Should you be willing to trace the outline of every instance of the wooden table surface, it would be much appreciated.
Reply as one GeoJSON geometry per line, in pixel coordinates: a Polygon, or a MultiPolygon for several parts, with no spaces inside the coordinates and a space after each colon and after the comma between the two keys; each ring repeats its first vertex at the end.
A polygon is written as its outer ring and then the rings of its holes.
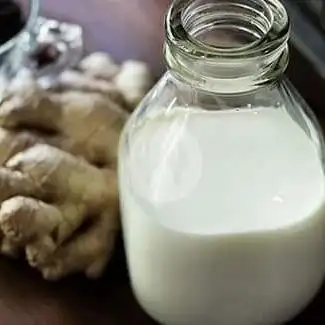
{"type": "MultiPolygon", "coordinates": [[[[105,275],[100,281],[88,281],[81,277],[74,277],[58,283],[47,283],[35,272],[23,264],[0,257],[0,325],[121,325],[152,325],[157,324],[144,314],[134,300],[128,282],[122,246],[121,242],[119,248],[113,261],[109,266],[105,275]]],[[[163,71],[162,58],[163,23],[163,13],[170,0],[43,0],[43,13],[49,16],[80,23],[85,27],[86,45],[87,50],[105,50],[112,54],[116,60],[123,60],[129,58],[143,59],[151,65],[157,76],[163,71]]],[[[322,305],[325,301],[325,288],[304,313],[289,325],[317,325],[325,322],[325,311],[322,313],[322,305]]]]}

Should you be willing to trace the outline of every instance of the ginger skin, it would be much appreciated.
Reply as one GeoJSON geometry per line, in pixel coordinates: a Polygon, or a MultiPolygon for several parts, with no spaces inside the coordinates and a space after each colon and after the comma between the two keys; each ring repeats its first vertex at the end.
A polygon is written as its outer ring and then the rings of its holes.
{"type": "MultiPolygon", "coordinates": [[[[46,131],[39,138],[44,142],[76,155],[86,158],[90,163],[102,166],[115,165],[117,154],[117,148],[119,136],[128,115],[117,103],[97,93],[85,93],[78,91],[68,91],[58,94],[55,93],[51,94],[40,89],[30,92],[29,87],[26,95],[24,89],[20,92],[24,95],[14,95],[3,102],[0,111],[0,126],[10,130],[17,130],[25,129],[38,131],[38,133],[27,133],[25,137],[35,138],[39,132],[46,131]],[[25,102],[20,102],[15,96],[21,96],[27,99],[25,102]],[[38,100],[29,99],[28,95],[34,98],[37,96],[38,100]]],[[[3,146],[0,141],[0,153],[3,146]]],[[[24,136],[20,132],[19,137],[24,136]]],[[[38,88],[35,84],[31,86],[38,88]]]]}
{"type": "MultiPolygon", "coordinates": [[[[106,256],[113,247],[115,235],[119,227],[117,194],[115,172],[111,170],[100,170],[83,160],[51,146],[40,144],[18,154],[7,162],[6,167],[10,170],[18,172],[30,179],[33,187],[29,189],[34,198],[15,196],[3,202],[0,212],[0,226],[5,237],[17,245],[25,245],[26,256],[30,265],[41,270],[46,279],[57,279],[73,271],[85,271],[95,276],[103,271],[100,267],[96,268],[97,272],[90,272],[99,261],[105,260],[103,254],[106,256]],[[85,250],[89,248],[90,242],[84,241],[82,246],[80,240],[72,241],[60,247],[87,220],[102,224],[96,232],[96,254],[85,254],[85,250]],[[72,263],[71,259],[60,259],[61,255],[65,257],[71,251],[75,252],[73,258],[76,262],[72,263]],[[50,193],[51,197],[51,204],[45,203],[50,193]]],[[[103,268],[106,264],[101,264],[103,268]]],[[[83,236],[92,237],[84,234],[83,236]]]]}
{"type": "Polygon", "coordinates": [[[30,266],[40,271],[45,279],[58,280],[68,275],[81,272],[91,279],[101,276],[112,255],[119,227],[119,211],[116,172],[117,149],[120,134],[129,114],[153,84],[149,70],[145,64],[134,61],[118,66],[110,57],[103,53],[94,53],[80,63],[79,71],[65,71],[53,88],[45,90],[27,73],[15,83],[10,86],[0,106],[0,252],[5,255],[15,257],[23,253],[30,266]]]}
{"type": "MultiPolygon", "coordinates": [[[[88,90],[104,93],[115,93],[115,99],[117,91],[122,96],[123,101],[120,96],[117,100],[126,110],[132,112],[148,92],[154,84],[154,79],[150,69],[144,62],[133,60],[128,60],[124,62],[119,67],[109,55],[101,52],[96,52],[91,54],[80,62],[79,69],[84,73],[83,82],[83,87],[88,90]],[[105,91],[109,85],[115,90],[105,91]],[[96,77],[97,82],[94,81],[96,77]]],[[[72,82],[76,85],[78,82],[77,78],[72,82]]]]}
{"type": "Polygon", "coordinates": [[[69,91],[63,94],[51,94],[36,88],[33,92],[14,94],[3,102],[0,112],[0,150],[1,156],[0,179],[1,192],[0,226],[2,233],[1,253],[11,256],[17,255],[19,251],[24,251],[29,264],[42,272],[45,279],[56,280],[72,273],[83,272],[89,277],[97,277],[101,275],[113,251],[116,235],[119,229],[117,188],[116,183],[116,153],[119,134],[128,115],[115,103],[108,101],[98,94],[87,94],[69,91]],[[89,226],[80,233],[80,229],[86,222],[89,226]],[[16,96],[26,97],[26,101],[20,101],[16,96]],[[100,162],[101,168],[95,166],[100,162]],[[27,96],[34,96],[33,100],[27,96]]]}
{"type": "Polygon", "coordinates": [[[100,79],[110,80],[118,74],[120,70],[120,68],[114,61],[111,56],[106,53],[100,52],[95,52],[84,58],[80,63],[78,67],[85,75],[100,79]]]}
{"type": "Polygon", "coordinates": [[[113,81],[114,83],[123,95],[128,105],[134,109],[140,102],[147,93],[151,88],[153,84],[153,77],[148,67],[145,63],[133,60],[129,60],[124,62],[119,73],[115,77],[113,81]]]}
{"type": "Polygon", "coordinates": [[[128,108],[128,104],[124,98],[123,94],[119,90],[115,84],[106,80],[97,79],[90,75],[87,75],[77,71],[72,70],[68,70],[63,72],[59,78],[57,83],[54,89],[58,91],[65,90],[76,90],[81,91],[85,93],[90,93],[95,92],[106,96],[112,101],[117,103],[123,107],[128,108]]]}

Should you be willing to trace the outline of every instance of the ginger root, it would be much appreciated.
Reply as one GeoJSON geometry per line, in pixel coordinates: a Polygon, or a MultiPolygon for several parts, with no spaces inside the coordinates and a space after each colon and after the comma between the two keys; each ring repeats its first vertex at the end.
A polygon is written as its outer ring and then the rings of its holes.
{"type": "Polygon", "coordinates": [[[121,131],[131,111],[151,86],[152,81],[149,70],[145,64],[128,62],[120,67],[105,53],[95,53],[84,59],[79,66],[79,71],[67,71],[62,73],[54,87],[46,90],[25,70],[8,88],[0,108],[0,252],[5,255],[14,257],[24,255],[30,266],[40,271],[45,279],[56,280],[74,273],[83,272],[90,278],[96,278],[101,275],[112,255],[119,227],[119,215],[116,173],[117,147],[121,131]]]}
{"type": "Polygon", "coordinates": [[[112,251],[116,233],[119,227],[116,176],[113,170],[100,170],[81,159],[49,145],[39,144],[16,155],[5,164],[6,168],[14,172],[18,172],[30,179],[29,196],[14,196],[3,202],[0,211],[0,226],[5,237],[12,243],[25,248],[26,257],[31,266],[38,268],[46,279],[57,279],[72,272],[83,271],[90,277],[96,277],[101,274],[112,251]],[[90,222],[90,232],[85,232],[81,235],[85,240],[74,240],[73,235],[86,221],[90,222]]]}
{"type": "Polygon", "coordinates": [[[124,62],[119,73],[114,77],[114,82],[118,89],[120,90],[129,106],[133,108],[137,106],[153,85],[153,78],[149,68],[145,63],[132,60],[124,62]]]}
{"type": "MultiPolygon", "coordinates": [[[[78,91],[66,91],[62,93],[48,93],[41,89],[37,89],[37,85],[28,85],[27,95],[23,89],[18,95],[7,96],[0,109],[0,126],[13,130],[35,130],[32,134],[30,132],[25,135],[31,137],[30,141],[41,141],[35,137],[39,137],[42,141],[76,155],[83,157],[93,164],[103,166],[114,166],[117,158],[117,147],[120,133],[128,116],[119,104],[97,93],[85,93],[78,91]],[[31,86],[36,87],[35,91],[30,91],[31,86]],[[20,97],[24,98],[24,101],[19,100],[20,97]]],[[[9,146],[2,146],[0,141],[0,152],[9,146]]],[[[20,139],[23,134],[19,132],[20,139]]]]}
{"type": "Polygon", "coordinates": [[[72,95],[67,93],[63,96],[47,94],[39,89],[38,100],[28,101],[29,105],[23,105],[13,97],[4,102],[1,112],[0,153],[2,153],[2,166],[0,170],[1,192],[0,227],[2,231],[2,252],[7,255],[15,255],[18,250],[23,250],[30,265],[40,270],[45,278],[54,280],[75,272],[85,272],[88,277],[96,277],[100,276],[113,250],[115,239],[119,227],[115,163],[118,136],[126,116],[118,107],[110,106],[111,102],[103,102],[99,98],[87,97],[88,101],[83,100],[84,94],[72,95]],[[49,118],[51,133],[43,133],[49,118]],[[91,163],[102,158],[101,169],[91,163]],[[87,221],[88,227],[80,233],[77,232],[87,221]]]}
{"type": "Polygon", "coordinates": [[[111,56],[106,53],[100,52],[95,52],[86,57],[80,62],[79,67],[80,70],[87,75],[96,78],[110,80],[114,77],[119,73],[120,68],[114,61],[111,56]]]}
{"type": "MultiPolygon", "coordinates": [[[[143,98],[153,86],[154,80],[152,73],[147,64],[143,62],[134,60],[127,60],[120,66],[117,65],[109,55],[101,52],[97,52],[90,55],[81,61],[79,68],[85,75],[83,79],[84,84],[88,83],[88,86],[83,86],[89,90],[98,92],[107,93],[104,89],[108,87],[108,84],[120,93],[124,100],[119,99],[118,102],[122,104],[126,110],[133,111],[143,98]],[[93,78],[98,78],[96,83],[93,78]]],[[[78,84],[77,79],[73,83],[78,84]]]]}
{"type": "Polygon", "coordinates": [[[123,106],[127,106],[128,105],[122,94],[119,90],[116,85],[111,82],[105,80],[97,79],[91,76],[84,74],[80,72],[71,70],[67,70],[62,73],[59,77],[58,82],[56,86],[59,90],[76,90],[84,92],[93,92],[102,94],[107,96],[111,100],[118,103],[123,106]]]}

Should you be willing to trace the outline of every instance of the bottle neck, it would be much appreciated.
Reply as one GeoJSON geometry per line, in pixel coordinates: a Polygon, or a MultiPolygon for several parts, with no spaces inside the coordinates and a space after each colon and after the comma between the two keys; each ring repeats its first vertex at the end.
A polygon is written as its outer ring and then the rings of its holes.
{"type": "Polygon", "coordinates": [[[250,91],[276,80],[282,75],[288,65],[288,50],[289,20],[284,6],[277,0],[174,0],[166,15],[165,26],[166,30],[165,59],[168,67],[177,78],[190,84],[194,87],[208,91],[220,93],[236,93],[250,91]]]}

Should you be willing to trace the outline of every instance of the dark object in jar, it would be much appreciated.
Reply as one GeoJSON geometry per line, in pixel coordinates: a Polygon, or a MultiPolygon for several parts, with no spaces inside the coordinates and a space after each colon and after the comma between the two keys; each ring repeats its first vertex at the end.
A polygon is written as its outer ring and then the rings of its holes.
{"type": "Polygon", "coordinates": [[[25,24],[25,20],[22,11],[20,7],[17,3],[12,0],[0,0],[0,45],[4,44],[18,34],[23,28],[25,24]]]}
{"type": "Polygon", "coordinates": [[[31,52],[30,58],[32,59],[36,69],[40,69],[55,62],[58,58],[60,56],[60,52],[57,47],[53,44],[49,43],[42,43],[44,44],[39,44],[35,51],[34,50],[32,54],[31,52]]]}

